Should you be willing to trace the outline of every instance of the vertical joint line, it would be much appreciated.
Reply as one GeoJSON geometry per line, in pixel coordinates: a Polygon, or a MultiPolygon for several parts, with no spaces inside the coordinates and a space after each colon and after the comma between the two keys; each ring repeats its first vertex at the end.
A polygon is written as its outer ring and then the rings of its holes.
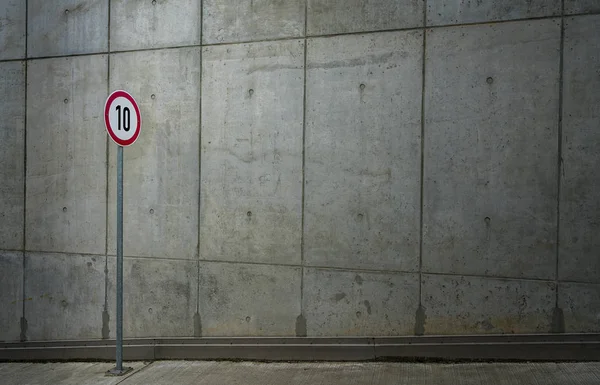
{"type": "Polygon", "coordinates": [[[201,0],[199,12],[200,24],[199,36],[200,42],[200,80],[198,94],[199,92],[199,119],[198,126],[199,132],[198,157],[198,175],[199,179],[198,190],[197,233],[198,240],[197,245],[197,294],[196,313],[199,314],[200,306],[200,251],[201,233],[200,229],[201,223],[201,205],[202,173],[202,160],[201,162],[202,154],[202,90],[203,80],[202,82],[203,74],[203,51],[202,47],[203,33],[203,27],[204,23],[203,16],[203,1],[201,0]]]}
{"type": "Polygon", "coordinates": [[[563,159],[562,156],[563,118],[563,87],[564,79],[563,75],[564,69],[564,37],[565,33],[564,18],[564,0],[561,0],[561,6],[562,8],[561,13],[559,67],[559,89],[558,122],[557,145],[557,191],[556,228],[555,281],[555,307],[559,306],[558,302],[559,296],[559,267],[560,245],[560,212],[561,190],[561,184],[562,180],[561,175],[563,159]]]}
{"type": "MultiPolygon", "coordinates": [[[[110,165],[109,161],[110,161],[109,151],[110,141],[108,135],[106,135],[106,152],[105,156],[106,164],[106,183],[105,194],[106,198],[105,209],[105,279],[104,311],[108,311],[108,245],[109,235],[108,237],[109,229],[109,189],[110,165]]],[[[107,24],[108,28],[107,33],[107,47],[108,51],[107,56],[107,97],[110,93],[110,36],[111,0],[107,0],[108,8],[108,19],[107,24]]]]}
{"type": "Polygon", "coordinates": [[[306,149],[306,116],[307,94],[307,84],[306,80],[307,76],[307,42],[307,32],[308,0],[305,3],[304,37],[304,41],[303,86],[303,103],[302,146],[302,176],[301,199],[301,243],[300,247],[301,259],[301,277],[300,281],[301,285],[300,296],[300,302],[301,314],[304,314],[304,307],[303,303],[304,293],[304,270],[305,248],[305,187],[306,161],[305,157],[306,149]]]}
{"type": "Polygon", "coordinates": [[[28,107],[28,36],[28,0],[25,0],[25,48],[24,73],[24,105],[23,148],[23,217],[22,250],[22,310],[22,319],[25,319],[25,309],[26,287],[25,283],[26,277],[26,261],[25,257],[26,249],[26,235],[27,190],[27,129],[28,123],[27,119],[28,107]]]}
{"type": "Polygon", "coordinates": [[[425,81],[426,71],[426,48],[427,26],[427,0],[425,0],[423,4],[423,34],[422,57],[422,84],[421,107],[421,128],[420,155],[420,197],[419,230],[419,271],[418,302],[420,307],[422,304],[422,270],[424,225],[423,227],[424,205],[424,151],[425,147],[424,143],[425,139],[425,91],[426,85],[425,81]]]}

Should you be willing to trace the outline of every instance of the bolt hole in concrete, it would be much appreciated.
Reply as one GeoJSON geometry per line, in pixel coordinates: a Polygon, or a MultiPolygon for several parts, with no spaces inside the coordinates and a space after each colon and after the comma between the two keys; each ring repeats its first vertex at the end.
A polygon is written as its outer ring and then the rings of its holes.
{"type": "Polygon", "coordinates": [[[358,219],[361,220],[363,219],[363,214],[358,214],[358,219]]]}
{"type": "Polygon", "coordinates": [[[494,81],[495,80],[491,77],[487,77],[486,81],[488,84],[492,84],[494,81]]]}
{"type": "Polygon", "coordinates": [[[252,317],[248,316],[246,318],[246,322],[250,322],[251,318],[252,317]]]}
{"type": "Polygon", "coordinates": [[[64,100],[65,105],[66,104],[67,104],[69,100],[66,98],[64,100]]]}
{"type": "Polygon", "coordinates": [[[153,0],[152,3],[152,5],[156,5],[156,0],[153,0]]]}
{"type": "Polygon", "coordinates": [[[360,84],[360,89],[363,90],[364,90],[366,86],[364,85],[366,84],[360,84]]]}
{"type": "Polygon", "coordinates": [[[248,211],[247,214],[248,217],[251,217],[252,216],[252,212],[250,211],[248,211]]]}
{"type": "Polygon", "coordinates": [[[357,317],[361,317],[362,313],[359,311],[357,311],[356,314],[357,317]]]}
{"type": "Polygon", "coordinates": [[[64,11],[65,15],[69,14],[69,10],[67,9],[64,11]]]}
{"type": "Polygon", "coordinates": [[[252,96],[254,92],[254,90],[253,89],[249,89],[248,93],[249,93],[250,96],[252,96]]]}
{"type": "Polygon", "coordinates": [[[151,99],[155,99],[156,98],[155,94],[152,94],[151,97],[151,99]]]}
{"type": "Polygon", "coordinates": [[[491,220],[491,218],[489,217],[485,217],[485,219],[484,219],[486,224],[489,224],[491,220]]]}
{"type": "Polygon", "coordinates": [[[67,212],[67,207],[63,207],[62,210],[63,212],[67,212]]]}
{"type": "Polygon", "coordinates": [[[150,214],[153,214],[155,212],[153,211],[155,210],[151,209],[149,210],[150,214]]]}
{"type": "Polygon", "coordinates": [[[151,314],[153,311],[153,309],[152,308],[148,308],[148,312],[151,314]]]}

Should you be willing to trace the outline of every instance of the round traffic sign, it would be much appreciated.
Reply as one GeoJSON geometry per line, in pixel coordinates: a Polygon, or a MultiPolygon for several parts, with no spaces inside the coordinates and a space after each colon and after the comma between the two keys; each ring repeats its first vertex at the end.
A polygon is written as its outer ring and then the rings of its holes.
{"type": "Polygon", "coordinates": [[[105,104],[104,115],[105,125],[108,133],[115,143],[121,146],[128,146],[134,143],[137,139],[140,133],[141,127],[141,117],[139,108],[133,97],[125,91],[118,90],[111,93],[108,97],[105,104]]]}

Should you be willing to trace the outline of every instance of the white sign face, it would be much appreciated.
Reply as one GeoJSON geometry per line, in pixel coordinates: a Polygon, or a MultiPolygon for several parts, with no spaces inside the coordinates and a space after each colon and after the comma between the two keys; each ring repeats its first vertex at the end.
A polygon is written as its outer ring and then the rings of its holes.
{"type": "Polygon", "coordinates": [[[110,94],[105,104],[105,123],[108,134],[112,138],[114,142],[121,146],[128,146],[134,143],[138,138],[141,128],[141,118],[139,109],[136,102],[130,94],[122,90],[118,90],[110,94]]]}

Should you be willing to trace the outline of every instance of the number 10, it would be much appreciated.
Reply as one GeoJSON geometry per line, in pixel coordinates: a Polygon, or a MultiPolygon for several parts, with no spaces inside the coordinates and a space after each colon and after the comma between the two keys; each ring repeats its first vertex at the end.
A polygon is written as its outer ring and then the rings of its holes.
{"type": "Polygon", "coordinates": [[[122,118],[121,115],[121,105],[117,105],[116,109],[118,113],[118,130],[121,130],[121,125],[123,125],[123,129],[126,131],[130,131],[130,110],[128,107],[124,107],[123,110],[122,118]]]}

